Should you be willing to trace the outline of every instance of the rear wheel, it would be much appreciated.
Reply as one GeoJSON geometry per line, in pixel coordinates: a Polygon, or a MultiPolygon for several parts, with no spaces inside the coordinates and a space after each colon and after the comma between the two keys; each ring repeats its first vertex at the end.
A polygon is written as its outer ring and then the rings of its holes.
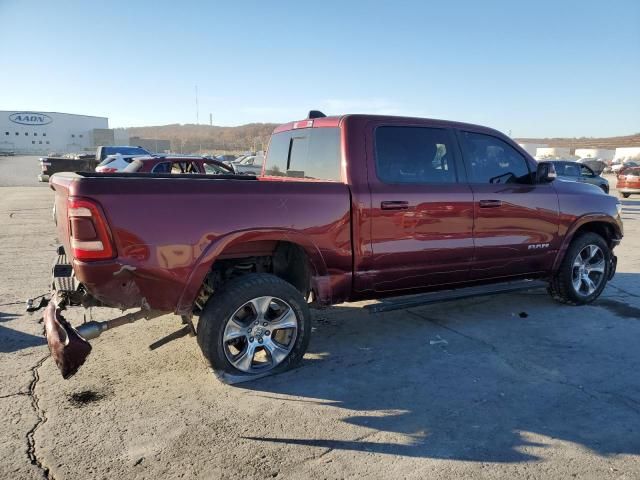
{"type": "Polygon", "coordinates": [[[549,290],[553,297],[560,302],[575,305],[582,305],[592,302],[600,296],[607,282],[610,269],[611,253],[606,241],[600,236],[594,233],[585,233],[573,240],[557,273],[551,280],[549,290]]]}
{"type": "Polygon", "coordinates": [[[205,306],[197,328],[198,342],[206,359],[218,377],[228,383],[236,383],[281,372],[295,366],[302,358],[308,345],[310,334],[310,314],[306,300],[296,288],[278,277],[267,274],[249,274],[236,278],[225,285],[211,297],[205,306]]]}

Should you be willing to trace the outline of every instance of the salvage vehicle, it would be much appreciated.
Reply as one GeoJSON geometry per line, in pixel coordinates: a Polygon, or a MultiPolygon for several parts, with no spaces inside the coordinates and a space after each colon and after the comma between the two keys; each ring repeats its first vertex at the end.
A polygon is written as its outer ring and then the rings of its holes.
{"type": "Polygon", "coordinates": [[[49,184],[55,192],[57,233],[61,243],[53,273],[53,293],[43,316],[50,351],[65,378],[74,374],[92,349],[88,340],[111,328],[140,319],[172,313],[182,317],[184,333],[194,334],[210,367],[219,379],[231,384],[285,371],[302,361],[311,333],[309,305],[321,307],[344,302],[490,285],[498,292],[501,285],[523,279],[543,280],[554,299],[569,305],[585,305],[597,299],[617,269],[613,250],[623,237],[620,201],[587,184],[556,181],[552,162],[537,162],[506,135],[482,126],[439,120],[370,115],[326,116],[313,110],[306,119],[281,125],[273,131],[265,161],[263,176],[117,173],[64,173],[53,176],[49,184]],[[138,310],[106,322],[90,322],[74,327],[61,315],[64,308],[73,306],[103,306],[138,310]]]}
{"type": "Polygon", "coordinates": [[[151,153],[141,147],[123,146],[98,146],[95,154],[88,153],[70,154],[61,156],[55,155],[40,158],[39,161],[41,168],[41,172],[38,176],[39,182],[47,182],[53,174],[61,172],[82,172],[93,171],[105,161],[109,156],[118,154],[126,156],[151,155],[151,153]]]}
{"type": "Polygon", "coordinates": [[[264,156],[261,154],[257,154],[244,157],[242,160],[233,162],[232,161],[231,165],[236,173],[241,174],[245,174],[260,175],[262,171],[264,160],[264,156]]]}
{"type": "Polygon", "coordinates": [[[623,198],[629,198],[633,194],[640,194],[640,165],[635,167],[628,167],[620,171],[617,177],[617,181],[616,188],[620,193],[623,198]]]}
{"type": "Polygon", "coordinates": [[[592,184],[602,189],[605,193],[609,193],[609,183],[607,179],[597,174],[587,165],[570,161],[552,161],[552,163],[559,179],[569,181],[574,181],[592,184]]]}
{"type": "Polygon", "coordinates": [[[136,157],[123,171],[129,173],[191,174],[208,174],[219,175],[217,174],[231,175],[235,173],[233,168],[218,160],[206,157],[176,156],[160,156],[156,157],[136,157]]]}

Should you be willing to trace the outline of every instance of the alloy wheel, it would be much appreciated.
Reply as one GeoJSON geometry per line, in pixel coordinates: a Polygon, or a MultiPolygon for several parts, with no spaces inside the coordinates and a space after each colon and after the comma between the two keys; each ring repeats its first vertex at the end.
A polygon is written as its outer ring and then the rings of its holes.
{"type": "Polygon", "coordinates": [[[227,321],[224,329],[222,342],[225,355],[229,362],[237,369],[246,373],[264,372],[273,369],[285,360],[294,347],[299,326],[297,315],[293,308],[286,302],[280,298],[268,296],[262,296],[250,300],[237,309],[227,321]]]}
{"type": "Polygon", "coordinates": [[[605,278],[606,256],[600,247],[596,245],[590,244],[583,248],[574,259],[572,273],[572,283],[575,291],[579,296],[587,297],[593,294],[601,285],[605,278]]]}

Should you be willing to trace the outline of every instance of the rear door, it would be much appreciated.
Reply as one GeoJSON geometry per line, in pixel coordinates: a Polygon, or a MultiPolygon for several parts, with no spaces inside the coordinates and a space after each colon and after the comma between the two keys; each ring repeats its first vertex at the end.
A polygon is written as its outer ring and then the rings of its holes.
{"type": "Polygon", "coordinates": [[[550,269],[560,242],[558,235],[559,220],[558,201],[555,189],[551,183],[539,184],[535,182],[534,165],[528,161],[522,153],[504,139],[489,134],[472,131],[459,131],[458,134],[474,199],[474,239],[475,247],[473,267],[471,273],[472,279],[480,279],[521,275],[550,269]]]}
{"type": "Polygon", "coordinates": [[[429,288],[433,286],[468,280],[473,252],[473,195],[466,181],[454,134],[450,129],[416,125],[380,124],[369,129],[367,145],[373,145],[373,156],[368,163],[368,175],[371,198],[370,222],[371,228],[371,259],[368,274],[375,292],[398,292],[429,288]]]}

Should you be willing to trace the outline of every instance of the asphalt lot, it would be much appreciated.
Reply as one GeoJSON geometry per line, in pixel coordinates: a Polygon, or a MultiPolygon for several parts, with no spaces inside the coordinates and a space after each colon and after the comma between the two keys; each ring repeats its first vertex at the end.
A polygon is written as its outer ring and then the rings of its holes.
{"type": "MultiPolygon", "coordinates": [[[[56,237],[51,217],[52,192],[35,182],[38,167],[22,162],[25,157],[0,157],[0,274],[0,416],[3,433],[0,437],[0,479],[157,478],[501,478],[520,479],[545,478],[640,479],[640,196],[624,201],[625,239],[616,252],[619,258],[618,273],[597,303],[584,307],[559,306],[542,290],[472,299],[373,315],[352,303],[314,312],[314,333],[302,367],[281,375],[234,387],[220,384],[205,367],[194,338],[182,338],[152,352],[146,346],[181,327],[178,318],[171,316],[140,322],[108,332],[92,342],[94,350],[77,376],[63,381],[48,354],[38,316],[24,313],[24,299],[47,292],[56,237]]],[[[104,320],[116,312],[94,308],[91,318],[104,320]]],[[[66,316],[74,323],[82,320],[83,311],[73,310],[66,316]]]]}

